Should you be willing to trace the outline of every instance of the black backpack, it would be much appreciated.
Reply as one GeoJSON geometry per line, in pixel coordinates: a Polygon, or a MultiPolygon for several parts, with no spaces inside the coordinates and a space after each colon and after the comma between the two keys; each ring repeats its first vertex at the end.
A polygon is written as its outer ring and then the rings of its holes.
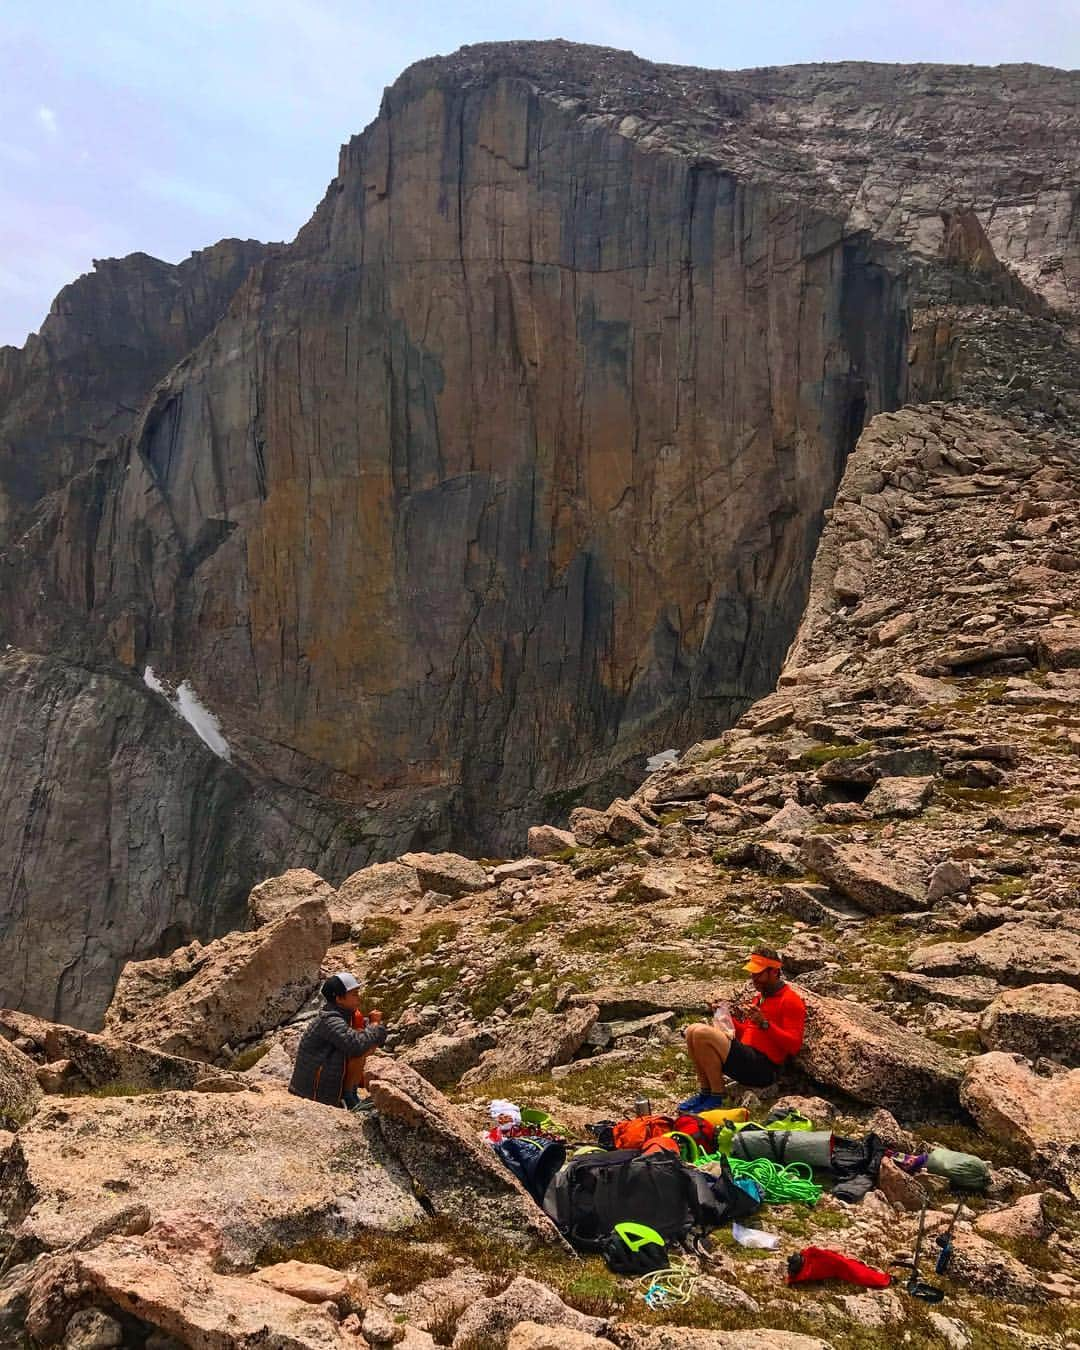
{"type": "Polygon", "coordinates": [[[695,1170],[673,1155],[642,1156],[637,1150],[618,1150],[586,1154],[570,1161],[551,1181],[544,1198],[543,1209],[573,1245],[583,1250],[600,1251],[618,1223],[629,1221],[644,1224],[656,1230],[668,1244],[682,1242],[699,1223],[701,1200],[695,1170]]]}

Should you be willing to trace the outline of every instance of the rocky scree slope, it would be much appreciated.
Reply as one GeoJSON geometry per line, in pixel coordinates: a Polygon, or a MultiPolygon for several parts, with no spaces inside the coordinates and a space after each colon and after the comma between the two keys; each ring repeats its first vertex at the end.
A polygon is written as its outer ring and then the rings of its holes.
{"type": "MultiPolygon", "coordinates": [[[[4,939],[15,955],[0,995],[30,1010],[95,1022],[122,961],[227,929],[259,876],[299,863],[339,880],[370,859],[448,843],[505,851],[537,817],[557,818],[590,791],[601,801],[645,753],[727,723],[770,683],[801,614],[819,520],[865,418],[905,398],[909,305],[1008,305],[1023,318],[1053,325],[1075,298],[1075,79],[1057,71],[845,66],[728,73],[655,66],[626,54],[543,42],[471,49],[411,68],[387,93],[378,119],[346,147],[325,200],[293,244],[251,256],[226,245],[212,305],[184,301],[180,346],[158,350],[153,304],[132,328],[156,354],[136,380],[108,361],[82,306],[97,304],[94,277],[71,289],[68,347],[41,339],[6,357],[9,539],[0,563],[0,700],[13,743],[3,762],[4,939]],[[231,761],[217,759],[140,678],[148,665],[173,688],[187,680],[221,722],[231,761]],[[120,436],[76,445],[69,426],[108,418],[120,436]],[[44,408],[52,389],[73,402],[56,428],[44,408]],[[60,891],[65,920],[41,931],[60,891]]],[[[914,368],[930,394],[947,393],[959,361],[957,327],[944,318],[914,368]]],[[[158,276],[170,297],[202,272],[158,276]]]]}

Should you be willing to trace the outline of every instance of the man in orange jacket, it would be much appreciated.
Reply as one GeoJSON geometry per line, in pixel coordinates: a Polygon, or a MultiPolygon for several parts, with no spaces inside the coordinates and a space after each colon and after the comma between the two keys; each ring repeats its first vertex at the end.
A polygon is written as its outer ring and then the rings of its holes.
{"type": "MultiPolygon", "coordinates": [[[[685,1031],[688,1053],[698,1075],[700,1092],[678,1104],[681,1111],[696,1113],[723,1106],[725,1077],[752,1088],[772,1085],[786,1060],[799,1052],[803,1043],[806,1014],[804,999],[784,980],[781,957],[774,949],[757,944],[744,968],[749,973],[756,992],[741,1017],[732,1012],[733,1033],[712,1023],[691,1024],[685,1031]]],[[[720,1000],[709,1004],[714,1013],[720,1000]]]]}

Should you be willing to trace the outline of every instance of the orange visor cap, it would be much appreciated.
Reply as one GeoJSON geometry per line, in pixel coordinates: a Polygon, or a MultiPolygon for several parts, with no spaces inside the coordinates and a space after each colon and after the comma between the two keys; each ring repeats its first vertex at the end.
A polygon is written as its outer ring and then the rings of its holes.
{"type": "Polygon", "coordinates": [[[781,965],[780,961],[770,958],[758,955],[752,955],[742,969],[752,974],[756,974],[768,969],[781,969],[781,965]]]}

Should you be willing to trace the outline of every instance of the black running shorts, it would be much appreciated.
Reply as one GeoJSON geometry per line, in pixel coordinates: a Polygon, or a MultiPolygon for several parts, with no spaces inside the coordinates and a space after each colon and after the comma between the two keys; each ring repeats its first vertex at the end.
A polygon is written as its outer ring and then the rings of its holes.
{"type": "Polygon", "coordinates": [[[760,1051],[733,1039],[724,1067],[725,1074],[744,1086],[754,1088],[766,1087],[774,1083],[778,1075],[780,1067],[760,1051]]]}

